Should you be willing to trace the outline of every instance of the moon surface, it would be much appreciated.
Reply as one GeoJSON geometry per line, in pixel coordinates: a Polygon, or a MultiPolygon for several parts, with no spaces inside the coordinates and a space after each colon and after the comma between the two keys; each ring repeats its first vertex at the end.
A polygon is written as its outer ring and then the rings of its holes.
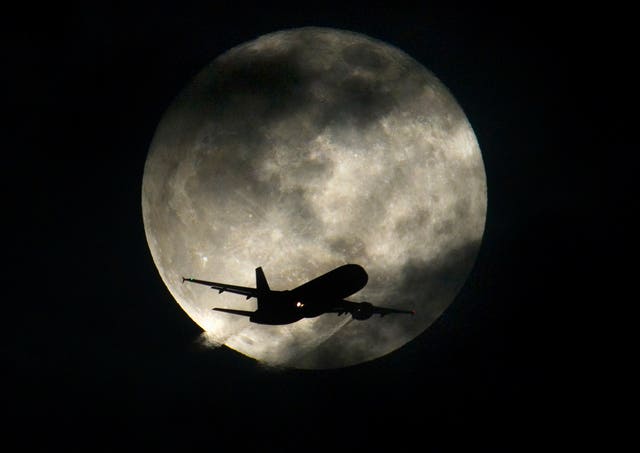
{"type": "Polygon", "coordinates": [[[484,230],[487,202],[485,173],[478,142],[464,113],[449,91],[433,74],[399,49],[360,34],[324,28],[303,28],[272,33],[229,50],[203,69],[175,100],[161,120],[149,150],[143,176],[142,203],[145,232],[159,274],[178,303],[202,329],[209,345],[224,345],[268,365],[311,369],[343,367],[374,359],[403,346],[430,326],[456,297],[474,263],[484,230]],[[244,286],[255,286],[254,268],[262,266],[273,290],[291,289],[344,263],[359,263],[369,272],[369,285],[348,300],[370,302],[375,305],[416,310],[416,316],[392,315],[360,321],[330,313],[282,326],[251,324],[247,318],[211,310],[215,307],[255,310],[255,300],[181,282],[181,275],[244,286]]]}

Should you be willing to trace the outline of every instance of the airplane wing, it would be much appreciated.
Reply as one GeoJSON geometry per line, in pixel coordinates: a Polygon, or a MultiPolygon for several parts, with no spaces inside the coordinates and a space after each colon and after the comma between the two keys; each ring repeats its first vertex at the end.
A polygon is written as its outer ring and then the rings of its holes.
{"type": "Polygon", "coordinates": [[[378,314],[382,317],[388,314],[408,314],[415,315],[415,311],[413,310],[391,309],[393,308],[378,307],[374,306],[373,308],[373,312],[374,314],[378,314]]]}
{"type": "Polygon", "coordinates": [[[415,315],[415,311],[374,306],[374,305],[368,302],[355,302],[343,300],[326,311],[332,313],[338,313],[338,315],[349,313],[356,319],[362,320],[370,318],[372,315],[377,314],[382,317],[388,314],[408,314],[415,315]]]}
{"type": "Polygon", "coordinates": [[[182,277],[183,284],[185,281],[202,285],[209,286],[210,288],[218,290],[219,293],[228,292],[242,295],[246,296],[246,299],[250,299],[252,297],[257,297],[258,294],[257,289],[253,288],[233,285],[220,283],[201,280],[192,278],[188,278],[182,277]]]}

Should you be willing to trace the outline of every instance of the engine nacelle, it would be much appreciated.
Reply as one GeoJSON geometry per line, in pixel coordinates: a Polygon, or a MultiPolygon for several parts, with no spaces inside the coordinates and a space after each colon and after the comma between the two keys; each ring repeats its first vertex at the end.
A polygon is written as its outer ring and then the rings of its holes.
{"type": "Polygon", "coordinates": [[[373,314],[373,305],[368,302],[362,302],[358,304],[356,309],[352,311],[352,317],[357,320],[365,320],[370,318],[373,314]]]}

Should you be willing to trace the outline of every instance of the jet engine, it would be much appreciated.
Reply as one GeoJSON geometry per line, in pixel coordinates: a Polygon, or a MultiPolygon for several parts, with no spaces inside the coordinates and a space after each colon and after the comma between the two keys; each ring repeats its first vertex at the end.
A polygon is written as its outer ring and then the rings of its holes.
{"type": "Polygon", "coordinates": [[[351,313],[353,318],[359,320],[364,320],[368,319],[372,316],[373,312],[373,305],[368,302],[361,302],[351,313]]]}

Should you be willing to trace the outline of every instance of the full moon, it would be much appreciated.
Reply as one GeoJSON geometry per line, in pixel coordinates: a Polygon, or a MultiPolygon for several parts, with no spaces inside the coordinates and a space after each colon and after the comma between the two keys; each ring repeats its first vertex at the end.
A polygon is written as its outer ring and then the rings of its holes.
{"type": "Polygon", "coordinates": [[[473,266],[483,234],[487,205],[485,172],[478,143],[464,112],[444,85],[426,68],[397,48],[360,34],[326,28],[303,28],[272,33],[229,50],[204,68],[174,101],[158,125],[145,163],[142,190],[143,219],[149,248],[161,277],[181,308],[202,328],[209,345],[224,345],[268,365],[310,369],[342,367],[368,361],[396,350],[426,330],[453,301],[473,266]],[[182,276],[255,287],[255,267],[262,266],[272,290],[288,290],[348,262],[363,265],[369,276],[367,286],[348,300],[417,311],[415,316],[400,315],[374,316],[364,322],[331,313],[281,326],[252,324],[246,317],[213,311],[213,306],[255,311],[256,300],[180,282],[182,276]]]}

